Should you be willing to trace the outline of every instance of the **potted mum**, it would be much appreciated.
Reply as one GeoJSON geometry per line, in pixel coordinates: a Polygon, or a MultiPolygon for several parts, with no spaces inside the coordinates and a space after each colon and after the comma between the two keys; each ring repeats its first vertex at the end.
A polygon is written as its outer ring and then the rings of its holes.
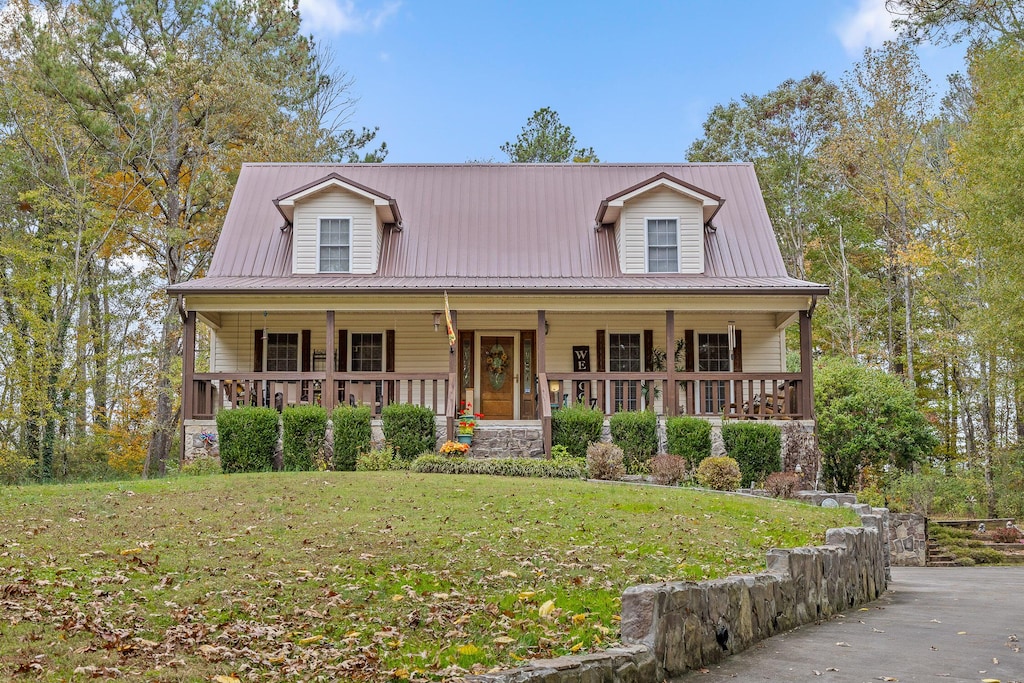
{"type": "Polygon", "coordinates": [[[457,436],[459,443],[467,444],[471,443],[477,420],[483,418],[483,414],[473,413],[471,404],[463,403],[458,420],[458,434],[457,436]]]}

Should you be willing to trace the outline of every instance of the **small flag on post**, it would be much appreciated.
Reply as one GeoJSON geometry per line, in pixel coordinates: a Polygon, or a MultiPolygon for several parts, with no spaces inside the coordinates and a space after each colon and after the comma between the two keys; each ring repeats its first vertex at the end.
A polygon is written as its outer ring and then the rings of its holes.
{"type": "Polygon", "coordinates": [[[444,306],[447,329],[447,334],[451,352],[454,353],[456,342],[456,338],[453,326],[447,291],[445,291],[444,294],[445,306],[444,306]]]}

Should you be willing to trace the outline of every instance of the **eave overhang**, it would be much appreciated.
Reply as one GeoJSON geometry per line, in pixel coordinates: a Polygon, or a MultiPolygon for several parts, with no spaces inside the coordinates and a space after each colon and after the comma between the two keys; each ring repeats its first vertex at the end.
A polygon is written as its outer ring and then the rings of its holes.
{"type": "Polygon", "coordinates": [[[723,198],[663,172],[656,175],[651,178],[631,187],[612,195],[601,201],[595,220],[595,226],[602,226],[615,223],[625,203],[650,191],[661,188],[668,188],[682,195],[701,202],[703,209],[703,220],[705,225],[709,225],[714,217],[725,203],[723,198]]]}

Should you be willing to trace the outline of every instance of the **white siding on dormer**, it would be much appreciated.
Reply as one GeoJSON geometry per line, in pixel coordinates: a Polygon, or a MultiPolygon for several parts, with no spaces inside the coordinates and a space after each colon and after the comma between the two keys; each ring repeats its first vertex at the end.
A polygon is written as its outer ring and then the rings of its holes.
{"type": "Polygon", "coordinates": [[[294,210],[293,233],[293,273],[300,274],[318,273],[317,235],[320,217],[351,217],[351,272],[365,274],[377,272],[380,249],[380,229],[372,201],[342,189],[333,187],[296,202],[294,210]]]}
{"type": "Polygon", "coordinates": [[[698,274],[704,272],[703,210],[700,202],[668,188],[658,188],[630,200],[623,206],[616,231],[616,238],[621,266],[625,273],[646,273],[646,218],[677,218],[679,223],[680,274],[698,274]]]}

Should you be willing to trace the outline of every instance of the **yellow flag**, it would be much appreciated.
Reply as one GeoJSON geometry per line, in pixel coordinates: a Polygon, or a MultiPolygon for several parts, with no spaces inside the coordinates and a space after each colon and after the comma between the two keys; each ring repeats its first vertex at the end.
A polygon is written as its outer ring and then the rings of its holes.
{"type": "Polygon", "coordinates": [[[446,290],[444,294],[445,304],[445,314],[449,344],[452,351],[454,352],[456,342],[456,338],[452,321],[447,292],[446,290]]]}

